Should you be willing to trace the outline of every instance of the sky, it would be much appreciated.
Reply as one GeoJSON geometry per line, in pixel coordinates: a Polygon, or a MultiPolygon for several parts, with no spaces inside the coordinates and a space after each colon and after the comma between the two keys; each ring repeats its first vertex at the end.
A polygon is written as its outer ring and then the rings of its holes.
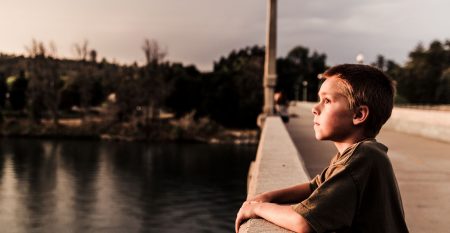
{"type": "MultiPolygon", "coordinates": [[[[200,70],[207,71],[212,69],[213,63],[231,52],[249,46],[265,44],[266,17],[267,0],[76,0],[0,0],[0,53],[26,54],[25,46],[30,46],[33,38],[48,45],[52,40],[57,48],[57,55],[62,58],[75,58],[73,46],[87,40],[90,48],[97,51],[98,57],[124,64],[130,64],[135,61],[141,64],[146,60],[141,48],[146,38],[156,40],[167,52],[166,60],[173,62],[181,62],[186,65],[195,64],[200,70]]],[[[294,47],[300,45],[327,55],[327,65],[354,62],[357,54],[362,53],[366,63],[374,62],[378,53],[403,65],[407,60],[408,54],[421,42],[427,47],[431,41],[436,39],[442,41],[450,38],[450,0],[336,0],[278,0],[277,57],[284,57],[294,47]]]]}

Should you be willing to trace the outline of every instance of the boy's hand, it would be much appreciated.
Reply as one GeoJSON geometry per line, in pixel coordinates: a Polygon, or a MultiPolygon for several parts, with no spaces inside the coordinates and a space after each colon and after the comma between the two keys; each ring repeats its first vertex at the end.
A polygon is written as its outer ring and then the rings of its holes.
{"type": "Polygon", "coordinates": [[[243,221],[247,220],[248,219],[257,217],[257,215],[255,213],[255,209],[259,204],[261,202],[251,201],[245,201],[241,207],[237,215],[235,223],[235,229],[236,233],[238,233],[239,229],[239,227],[243,221]]]}
{"type": "Polygon", "coordinates": [[[270,202],[272,201],[270,197],[266,193],[262,193],[262,194],[257,195],[252,198],[246,201],[251,202],[261,203],[266,202],[270,202]]]}

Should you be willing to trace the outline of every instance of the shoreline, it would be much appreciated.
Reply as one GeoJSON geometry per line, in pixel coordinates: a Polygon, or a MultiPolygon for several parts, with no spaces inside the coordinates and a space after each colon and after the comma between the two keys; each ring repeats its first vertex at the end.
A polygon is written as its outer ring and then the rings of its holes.
{"type": "Polygon", "coordinates": [[[106,124],[97,122],[89,122],[76,126],[70,126],[62,124],[56,125],[47,122],[38,124],[29,122],[28,120],[11,120],[3,122],[0,126],[0,138],[29,138],[52,139],[85,140],[140,142],[168,142],[218,144],[257,145],[259,141],[259,133],[257,129],[233,129],[217,128],[211,129],[205,128],[182,127],[166,122],[160,122],[146,127],[131,125],[127,123],[106,124]]]}

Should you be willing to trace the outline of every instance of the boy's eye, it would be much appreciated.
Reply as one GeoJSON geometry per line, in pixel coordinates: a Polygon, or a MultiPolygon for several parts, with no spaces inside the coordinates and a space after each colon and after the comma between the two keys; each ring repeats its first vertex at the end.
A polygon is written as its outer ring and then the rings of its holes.
{"type": "Polygon", "coordinates": [[[327,103],[325,104],[332,102],[327,98],[326,97],[323,101],[325,102],[323,103],[327,103]]]}

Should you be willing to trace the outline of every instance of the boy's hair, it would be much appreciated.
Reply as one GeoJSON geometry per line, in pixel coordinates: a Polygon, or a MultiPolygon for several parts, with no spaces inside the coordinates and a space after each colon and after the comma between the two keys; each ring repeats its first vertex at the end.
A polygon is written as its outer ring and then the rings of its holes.
{"type": "Polygon", "coordinates": [[[375,137],[379,132],[384,123],[390,118],[393,106],[395,91],[395,82],[380,70],[372,66],[357,64],[342,64],[330,68],[321,76],[324,78],[336,77],[341,80],[344,85],[345,93],[343,93],[346,97],[350,105],[350,109],[354,110],[361,105],[366,105],[369,109],[369,115],[364,125],[366,137],[375,137]]]}

